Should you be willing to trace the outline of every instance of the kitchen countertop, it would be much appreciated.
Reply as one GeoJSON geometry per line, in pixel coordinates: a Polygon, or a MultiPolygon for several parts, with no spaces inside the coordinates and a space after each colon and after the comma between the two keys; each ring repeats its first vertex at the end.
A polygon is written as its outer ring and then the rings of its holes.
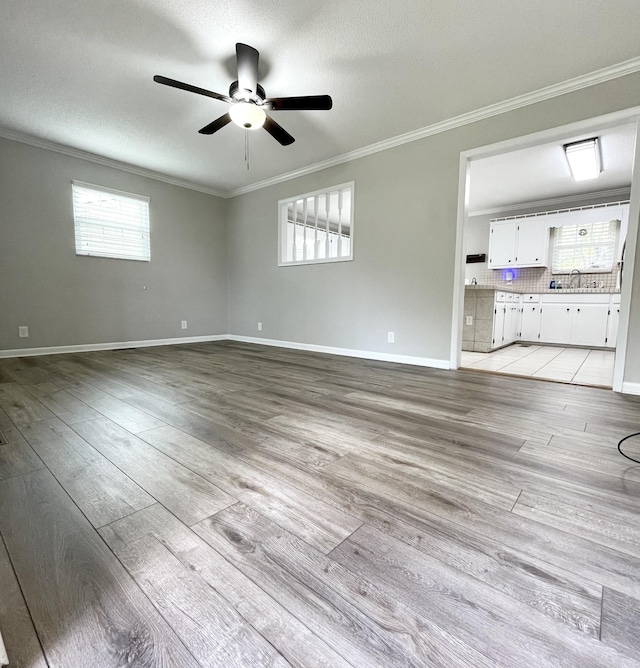
{"type": "Polygon", "coordinates": [[[603,289],[585,288],[570,288],[534,290],[528,290],[518,289],[511,286],[506,286],[484,285],[479,284],[477,285],[465,285],[465,289],[472,290],[491,290],[521,294],[609,294],[620,294],[620,291],[603,289]]]}

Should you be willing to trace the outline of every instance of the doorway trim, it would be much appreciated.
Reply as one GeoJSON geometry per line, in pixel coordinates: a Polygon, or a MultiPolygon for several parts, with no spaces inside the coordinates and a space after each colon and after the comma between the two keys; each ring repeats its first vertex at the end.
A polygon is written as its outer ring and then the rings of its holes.
{"type": "MultiPolygon", "coordinates": [[[[460,365],[462,340],[462,326],[464,310],[464,230],[468,215],[470,176],[470,165],[472,161],[556,141],[562,141],[566,136],[593,132],[627,123],[636,122],[635,154],[632,172],[627,239],[624,272],[627,277],[633,277],[637,245],[640,211],[640,107],[633,107],[628,109],[510,139],[461,152],[460,157],[456,238],[450,369],[458,369],[460,365]]],[[[613,391],[623,392],[632,286],[629,278],[623,283],[621,291],[620,317],[613,382],[613,391]]]]}

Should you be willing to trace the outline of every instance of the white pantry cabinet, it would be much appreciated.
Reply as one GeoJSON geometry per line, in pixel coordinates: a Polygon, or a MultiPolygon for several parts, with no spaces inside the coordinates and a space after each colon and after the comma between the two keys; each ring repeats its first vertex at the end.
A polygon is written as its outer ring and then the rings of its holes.
{"type": "Polygon", "coordinates": [[[534,218],[509,221],[491,222],[489,250],[489,268],[528,267],[534,267],[547,266],[548,262],[550,232],[545,220],[534,218]]]}

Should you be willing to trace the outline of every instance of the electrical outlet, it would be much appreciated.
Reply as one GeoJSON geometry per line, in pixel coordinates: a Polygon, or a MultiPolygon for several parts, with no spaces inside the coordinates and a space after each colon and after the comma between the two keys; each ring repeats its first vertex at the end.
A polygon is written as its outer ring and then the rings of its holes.
{"type": "Polygon", "coordinates": [[[388,334],[388,343],[394,343],[395,341],[395,334],[393,331],[389,331],[388,334]]]}
{"type": "Polygon", "coordinates": [[[20,326],[18,327],[19,333],[19,337],[22,338],[28,338],[29,336],[28,326],[20,326]]]}
{"type": "Polygon", "coordinates": [[[257,329],[258,331],[262,331],[262,322],[258,322],[257,325],[257,329]]]}
{"type": "Polygon", "coordinates": [[[182,320],[181,323],[181,328],[186,331],[188,324],[186,320],[182,320]]]}
{"type": "Polygon", "coordinates": [[[471,325],[473,324],[473,316],[466,316],[466,325],[470,326],[471,325]]]}

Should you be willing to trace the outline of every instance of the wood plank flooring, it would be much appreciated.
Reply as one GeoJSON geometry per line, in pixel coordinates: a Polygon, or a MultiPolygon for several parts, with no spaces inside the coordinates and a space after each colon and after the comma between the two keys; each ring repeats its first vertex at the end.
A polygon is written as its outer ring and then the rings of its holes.
{"type": "MultiPolygon", "coordinates": [[[[640,427],[640,400],[599,389],[461,371],[450,372],[228,342],[0,360],[0,563],[0,623],[12,666],[80,668],[176,666],[353,668],[439,666],[490,668],[640,666],[640,468],[616,453],[617,440],[640,427]]],[[[629,453],[640,458],[640,437],[626,442],[629,453]]]]}

